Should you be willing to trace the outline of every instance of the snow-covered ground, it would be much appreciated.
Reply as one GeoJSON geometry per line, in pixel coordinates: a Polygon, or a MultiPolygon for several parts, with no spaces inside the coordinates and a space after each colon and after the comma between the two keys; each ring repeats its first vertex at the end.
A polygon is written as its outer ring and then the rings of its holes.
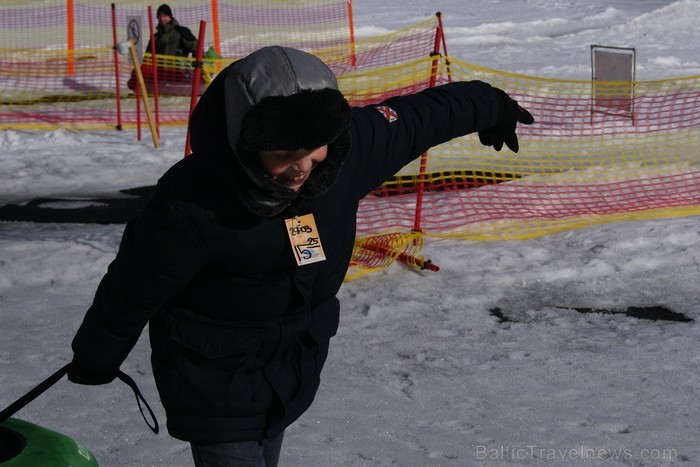
{"type": "MultiPolygon", "coordinates": [[[[333,341],[320,392],[312,408],[288,429],[280,464],[294,466],[377,465],[514,465],[546,463],[553,465],[700,465],[700,328],[700,216],[619,223],[580,229],[527,241],[475,242],[431,239],[423,252],[442,268],[438,273],[409,271],[400,266],[345,284],[339,293],[343,309],[339,334],[333,341]],[[613,308],[662,305],[696,320],[692,322],[649,321],[616,314],[579,314],[570,307],[613,308]],[[511,322],[503,322],[488,312],[497,306],[511,322]]],[[[497,69],[540,76],[588,79],[590,74],[589,44],[637,47],[639,80],[700,74],[699,31],[700,1],[588,0],[445,0],[432,4],[417,0],[353,0],[358,37],[387,33],[443,11],[450,55],[497,69]]],[[[6,406],[71,359],[70,342],[99,281],[117,249],[123,225],[0,223],[0,408],[6,406]]],[[[86,195],[151,184],[184,153],[184,128],[163,128],[161,149],[154,149],[148,137],[136,142],[134,132],[0,132],[0,204],[47,195],[86,195]]],[[[104,466],[191,466],[189,446],[164,434],[154,436],[143,423],[130,390],[120,382],[98,387],[77,386],[63,380],[16,415],[20,418],[59,431],[85,444],[104,466]]],[[[135,378],[164,426],[165,419],[151,376],[147,335],[143,336],[121,369],[135,378]]]]}

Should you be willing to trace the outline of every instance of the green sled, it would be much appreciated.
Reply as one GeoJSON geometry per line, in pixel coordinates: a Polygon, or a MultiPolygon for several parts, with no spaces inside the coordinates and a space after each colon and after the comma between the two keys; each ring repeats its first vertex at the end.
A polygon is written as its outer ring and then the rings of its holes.
{"type": "Polygon", "coordinates": [[[98,465],[94,455],[84,446],[70,437],[22,420],[11,418],[0,425],[0,467],[64,466],[81,467],[93,467],[98,465]]]}

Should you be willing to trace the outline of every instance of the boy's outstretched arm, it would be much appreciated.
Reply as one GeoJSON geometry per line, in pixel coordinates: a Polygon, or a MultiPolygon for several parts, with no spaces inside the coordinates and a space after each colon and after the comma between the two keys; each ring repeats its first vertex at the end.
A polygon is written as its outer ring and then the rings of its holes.
{"type": "Polygon", "coordinates": [[[516,132],[518,123],[531,124],[534,120],[531,114],[521,107],[503,91],[482,81],[461,81],[426,89],[414,94],[392,97],[379,104],[353,109],[352,142],[359,148],[361,172],[368,175],[366,184],[358,183],[361,198],[429,149],[452,139],[472,133],[478,133],[482,144],[501,150],[504,143],[516,153],[519,148],[516,132]]]}

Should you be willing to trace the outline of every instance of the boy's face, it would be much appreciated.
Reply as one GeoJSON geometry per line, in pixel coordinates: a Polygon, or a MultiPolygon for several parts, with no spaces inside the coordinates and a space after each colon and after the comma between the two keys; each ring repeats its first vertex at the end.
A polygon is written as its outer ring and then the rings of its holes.
{"type": "Polygon", "coordinates": [[[157,15],[157,19],[159,24],[163,26],[167,24],[171,21],[172,18],[168,15],[163,13],[157,15]]]}
{"type": "Polygon", "coordinates": [[[295,191],[299,191],[305,181],[309,178],[310,174],[315,167],[326,159],[328,152],[328,145],[313,149],[307,149],[288,151],[283,150],[267,151],[259,151],[258,153],[264,168],[267,174],[281,184],[295,191]]]}

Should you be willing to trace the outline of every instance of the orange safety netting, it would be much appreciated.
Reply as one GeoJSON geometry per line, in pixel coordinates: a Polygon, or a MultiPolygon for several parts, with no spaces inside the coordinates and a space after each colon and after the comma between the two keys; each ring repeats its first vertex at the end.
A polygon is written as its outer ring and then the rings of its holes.
{"type": "MultiPolygon", "coordinates": [[[[632,83],[632,103],[601,100],[601,95],[621,96],[631,83],[578,81],[540,78],[506,73],[451,59],[449,76],[454,80],[481,79],[505,90],[535,115],[535,125],[519,127],[520,151],[517,155],[505,149],[497,152],[480,144],[477,135],[461,137],[431,150],[421,177],[420,161],[416,161],[362,201],[358,217],[358,231],[361,238],[383,232],[410,232],[417,227],[425,235],[479,240],[528,238],[583,226],[616,221],[700,214],[700,76],[632,83]],[[424,189],[420,198],[417,193],[422,181],[424,189]]],[[[439,82],[444,82],[448,75],[445,65],[441,65],[439,82]]],[[[350,274],[362,274],[361,268],[350,274]]]]}
{"type": "MultiPolygon", "coordinates": [[[[700,166],[700,76],[634,83],[634,114],[597,110],[592,101],[592,82],[547,79],[505,73],[480,67],[453,59],[450,67],[452,80],[481,79],[507,91],[536,117],[535,125],[519,127],[521,153],[514,154],[505,149],[499,153],[482,146],[475,134],[459,138],[431,150],[427,162],[419,228],[429,234],[470,238],[528,237],[624,214],[629,218],[641,217],[649,210],[696,213],[700,199],[699,180],[700,166]]],[[[367,234],[381,230],[406,230],[414,227],[415,212],[397,211],[396,206],[415,202],[420,170],[417,160],[365,201],[360,218],[367,234]]],[[[626,83],[597,83],[609,88],[612,95],[626,83]]]]}
{"type": "MultiPolygon", "coordinates": [[[[431,150],[426,160],[415,161],[362,201],[358,215],[358,239],[349,279],[400,261],[417,268],[435,268],[418,255],[425,235],[483,240],[527,238],[591,224],[621,220],[700,214],[700,76],[637,82],[599,82],[551,79],[502,72],[435,55],[438,19],[431,18],[403,30],[367,40],[331,46],[333,38],[318,39],[323,48],[311,51],[326,61],[338,75],[340,87],[352,105],[374,104],[389,96],[410,93],[451,80],[481,79],[507,91],[536,117],[535,125],[519,127],[521,149],[518,154],[483,147],[475,134],[461,137],[431,150]]],[[[110,127],[115,125],[114,52],[111,47],[91,48],[84,44],[69,50],[57,43],[40,49],[5,49],[0,60],[0,128],[110,127]]],[[[191,59],[159,56],[152,76],[180,76],[160,98],[160,122],[184,125],[189,108],[189,96],[178,96],[174,84],[190,85],[191,59]]],[[[118,56],[124,124],[134,124],[137,106],[129,96],[131,67],[124,56],[118,56]]],[[[236,56],[205,62],[205,83],[236,56]]],[[[199,10],[184,3],[173,7],[177,18],[188,18],[192,27],[199,10]]],[[[145,55],[144,75],[149,73],[150,55],[145,55]]],[[[269,6],[296,2],[265,2],[269,6]]],[[[286,44],[282,35],[274,41],[286,44]]],[[[221,48],[228,39],[221,35],[221,48]]],[[[279,34],[285,28],[271,28],[279,34]]]]}
{"type": "MultiPolygon", "coordinates": [[[[138,88],[128,55],[118,55],[113,47],[115,30],[118,42],[126,38],[127,16],[141,16],[145,34],[148,30],[148,9],[134,1],[118,3],[115,9],[70,2],[72,7],[21,6],[0,8],[0,36],[4,48],[0,49],[0,128],[48,129],[62,127],[81,129],[127,127],[137,124],[139,111],[134,92],[138,88]],[[73,48],[66,49],[66,36],[72,37],[73,48]],[[116,29],[111,28],[114,16],[116,29]],[[70,20],[73,28],[65,27],[70,20]]],[[[218,47],[224,59],[204,59],[204,81],[200,93],[217,72],[241,56],[264,44],[292,45],[315,53],[326,61],[338,76],[364,70],[398,64],[421,57],[428,57],[434,48],[436,19],[431,18],[396,33],[355,43],[352,34],[349,2],[333,0],[242,2],[212,1],[172,3],[174,15],[184,24],[189,24],[196,35],[199,19],[207,21],[204,48],[218,47]],[[245,39],[231,39],[246,29],[245,39]]],[[[161,124],[186,124],[189,113],[189,101],[194,73],[192,57],[158,56],[154,67],[151,54],[145,50],[141,70],[151,94],[157,84],[159,101],[156,107],[156,119],[161,124]]],[[[378,83],[366,82],[349,99],[354,106],[377,101],[389,95],[412,92],[427,86],[429,77],[419,81],[411,80],[407,87],[391,89],[381,86],[380,92],[373,88],[378,83]]]]}
{"type": "MultiPolygon", "coordinates": [[[[135,16],[141,20],[141,34],[137,43],[144,54],[144,77],[151,91],[154,76],[158,77],[159,94],[164,95],[159,121],[164,124],[183,124],[187,122],[193,74],[192,58],[158,57],[157,68],[148,66],[152,61],[146,47],[150,38],[150,28],[156,26],[154,4],[149,15],[148,3],[136,0],[121,0],[112,7],[109,3],[67,0],[48,0],[39,4],[25,5],[20,1],[9,0],[0,7],[0,128],[48,129],[62,127],[86,129],[134,125],[137,121],[137,105],[133,97],[137,87],[129,56],[120,56],[113,48],[116,42],[127,40],[127,21],[135,16]]],[[[206,61],[209,78],[223,66],[263,45],[283,44],[311,50],[344,45],[349,57],[352,50],[351,3],[346,0],[176,0],[169,3],[177,20],[198,35],[200,21],[206,22],[205,49],[212,48],[225,58],[224,62],[206,61]]]]}
{"type": "Polygon", "coordinates": [[[261,0],[239,0],[225,4],[220,1],[218,7],[218,18],[220,41],[219,54],[225,57],[243,57],[265,45],[278,44],[308,51],[340,46],[346,47],[350,55],[353,32],[351,28],[350,3],[346,0],[318,0],[299,2],[261,0]]]}
{"type": "MultiPolygon", "coordinates": [[[[230,58],[243,56],[262,46],[283,41],[289,45],[305,50],[313,50],[343,45],[352,42],[351,3],[347,0],[172,0],[167,2],[171,7],[174,16],[181,25],[189,28],[197,35],[200,21],[205,21],[209,25],[204,42],[215,47],[221,56],[230,58]]],[[[32,3],[19,0],[5,0],[0,7],[0,33],[3,49],[20,49],[66,50],[113,45],[112,8],[109,1],[71,0],[47,0],[32,3]]],[[[135,16],[140,17],[144,35],[143,48],[148,43],[149,21],[156,23],[155,14],[157,6],[163,2],[151,3],[141,0],[121,0],[112,3],[114,7],[118,40],[126,39],[128,17],[135,16]],[[149,5],[153,17],[149,19],[149,5]]]]}

